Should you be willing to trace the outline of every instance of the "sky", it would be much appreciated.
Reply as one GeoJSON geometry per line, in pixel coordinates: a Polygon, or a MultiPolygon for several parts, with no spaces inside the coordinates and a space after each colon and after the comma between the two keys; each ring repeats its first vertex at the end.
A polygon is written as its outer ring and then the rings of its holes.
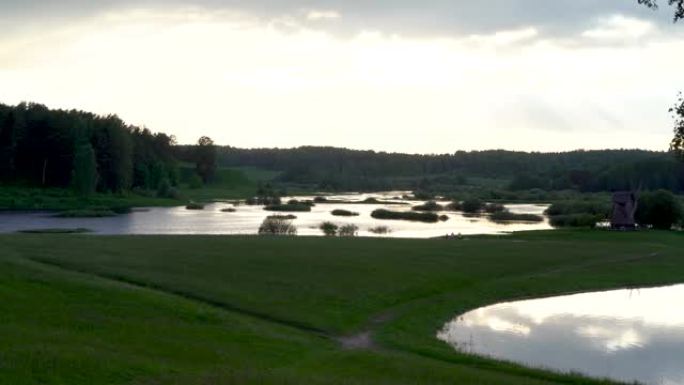
{"type": "Polygon", "coordinates": [[[666,150],[672,135],[673,121],[669,110],[684,86],[684,22],[672,23],[672,12],[663,1],[657,12],[638,5],[635,0],[317,0],[136,0],[0,0],[0,103],[38,102],[53,108],[80,109],[104,115],[116,114],[129,124],[175,135],[179,143],[192,143],[205,134],[219,144],[245,148],[317,145],[414,153],[450,153],[460,150],[502,149],[528,151],[564,151],[580,149],[635,148],[666,150]]]}

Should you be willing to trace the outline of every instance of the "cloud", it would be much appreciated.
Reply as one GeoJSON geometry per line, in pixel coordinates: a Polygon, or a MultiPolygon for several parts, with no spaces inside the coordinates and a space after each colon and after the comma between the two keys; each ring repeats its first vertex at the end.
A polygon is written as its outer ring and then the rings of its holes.
{"type": "Polygon", "coordinates": [[[652,22],[624,16],[620,15],[615,15],[608,18],[601,19],[598,26],[583,32],[582,36],[594,39],[604,40],[608,39],[612,40],[617,39],[623,40],[626,39],[639,39],[655,32],[656,28],[652,22]]]}
{"type": "Polygon", "coordinates": [[[486,35],[472,35],[468,38],[472,43],[479,44],[483,44],[508,45],[526,42],[528,42],[533,39],[539,37],[539,31],[535,28],[532,27],[522,28],[523,29],[514,30],[498,31],[492,34],[486,35]]]}
{"type": "Polygon", "coordinates": [[[534,28],[546,36],[572,36],[588,30],[597,20],[619,14],[628,19],[642,19],[661,26],[671,26],[671,10],[664,7],[657,13],[629,0],[490,0],[486,2],[467,0],[382,0],[374,1],[352,0],[191,0],[64,0],[57,2],[46,2],[42,0],[3,0],[0,4],[0,27],[18,27],[48,21],[64,23],[77,18],[109,11],[119,11],[126,8],[151,9],[172,9],[191,6],[200,7],[210,11],[224,10],[249,14],[264,20],[281,19],[287,17],[296,18],[301,15],[301,9],[308,10],[303,16],[310,21],[337,19],[344,14],[344,23],[322,24],[317,28],[325,28],[335,33],[353,36],[363,30],[375,30],[390,34],[417,36],[430,36],[479,35],[528,28],[534,28]]]}
{"type": "MultiPolygon", "coordinates": [[[[450,152],[460,149],[505,148],[535,150],[616,147],[666,148],[672,128],[667,109],[676,93],[676,80],[684,63],[684,44],[649,14],[640,18],[641,9],[615,17],[582,0],[568,9],[535,0],[494,0],[486,7],[480,2],[442,1],[437,0],[384,2],[322,1],[317,2],[253,0],[249,2],[200,0],[192,7],[180,1],[139,1],[128,7],[121,2],[64,0],[64,8],[52,13],[49,4],[31,10],[34,0],[26,0],[24,5],[3,3],[1,22],[29,19],[32,28],[0,35],[0,102],[38,101],[54,107],[86,109],[103,114],[116,113],[130,123],[174,134],[184,143],[194,142],[199,134],[207,134],[220,143],[246,147],[313,145],[334,145],[411,152],[450,152]],[[640,44],[595,44],[619,30],[632,31],[640,44]],[[643,77],[644,68],[656,69],[643,77]],[[36,22],[49,13],[46,23],[36,22]]],[[[564,0],[552,4],[571,4],[564,0]]]]}
{"type": "Polygon", "coordinates": [[[336,11],[332,10],[324,10],[326,11],[318,10],[312,10],[307,12],[306,18],[309,20],[315,20],[313,21],[322,20],[337,19],[341,17],[340,13],[336,11]]]}

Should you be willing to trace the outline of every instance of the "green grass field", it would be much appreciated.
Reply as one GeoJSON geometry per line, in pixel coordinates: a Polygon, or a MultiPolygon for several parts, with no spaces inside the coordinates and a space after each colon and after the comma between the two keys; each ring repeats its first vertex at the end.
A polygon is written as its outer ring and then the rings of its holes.
{"type": "Polygon", "coordinates": [[[5,384],[521,384],[575,384],[595,382],[579,377],[544,372],[460,354],[434,338],[437,331],[450,318],[467,310],[499,301],[598,289],[657,285],[684,282],[684,234],[672,232],[621,233],[581,231],[557,231],[519,234],[505,237],[475,237],[462,240],[418,240],[173,236],[5,235],[0,236],[0,359],[0,383],[5,384]],[[340,338],[364,333],[372,336],[372,342],[354,350],[341,344],[340,338]]]}

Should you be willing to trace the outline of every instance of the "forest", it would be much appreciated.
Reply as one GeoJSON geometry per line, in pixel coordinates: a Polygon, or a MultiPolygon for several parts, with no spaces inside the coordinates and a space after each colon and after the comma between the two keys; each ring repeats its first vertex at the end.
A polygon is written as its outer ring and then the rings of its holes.
{"type": "Polygon", "coordinates": [[[100,116],[81,111],[51,110],[42,105],[22,103],[14,107],[0,104],[0,181],[34,187],[51,187],[72,188],[86,195],[95,191],[118,193],[136,188],[155,189],[164,183],[173,184],[177,182],[176,161],[173,153],[174,137],[161,133],[154,134],[147,129],[127,125],[116,116],[100,116]]]}
{"type": "Polygon", "coordinates": [[[328,147],[304,147],[293,149],[241,149],[221,146],[218,150],[218,164],[224,167],[249,166],[281,171],[280,180],[291,183],[314,184],[325,190],[380,190],[403,189],[446,191],[454,187],[483,178],[503,182],[505,188],[513,191],[535,189],[550,191],[559,190],[577,190],[581,192],[593,192],[631,189],[684,191],[684,165],[673,153],[638,150],[618,150],[578,151],[562,153],[532,153],[497,150],[491,151],[460,152],[438,155],[415,155],[367,151],[360,151],[328,147]]]}
{"type": "Polygon", "coordinates": [[[138,189],[164,192],[179,184],[179,164],[194,164],[194,173],[189,180],[198,185],[210,184],[214,181],[217,168],[251,167],[279,172],[275,183],[304,186],[327,191],[371,191],[400,189],[445,192],[462,185],[496,183],[496,187],[512,191],[527,190],[597,192],[630,189],[656,190],[664,189],[679,193],[684,192],[684,165],[673,152],[658,152],[639,150],[576,151],[561,153],[532,153],[497,150],[425,155],[364,151],[330,147],[302,147],[291,149],[243,149],[227,146],[218,147],[209,137],[201,137],[197,145],[177,145],[173,136],[126,124],[116,116],[100,116],[87,112],[72,110],[52,110],[40,104],[23,103],[16,106],[0,105],[0,181],[6,184],[35,187],[69,188],[86,195],[95,192],[119,193],[138,189]]]}

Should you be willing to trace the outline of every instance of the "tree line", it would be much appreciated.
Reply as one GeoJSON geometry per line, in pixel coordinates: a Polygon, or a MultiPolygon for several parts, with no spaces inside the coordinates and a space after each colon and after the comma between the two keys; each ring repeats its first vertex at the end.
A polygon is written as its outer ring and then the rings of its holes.
{"type": "Polygon", "coordinates": [[[674,154],[681,156],[684,145],[684,100],[671,110],[675,116],[675,138],[670,152],[630,150],[577,151],[561,153],[531,153],[496,150],[427,155],[364,151],[327,147],[303,147],[292,149],[242,149],[231,147],[217,147],[209,137],[201,137],[197,145],[177,145],[173,136],[126,124],[115,115],[103,116],[76,110],[51,110],[41,104],[25,103],[14,106],[0,105],[0,182],[48,187],[72,188],[83,194],[95,192],[124,192],[132,189],[165,190],[180,183],[179,163],[194,164],[194,175],[199,185],[213,182],[217,167],[254,167],[282,172],[279,182],[306,185],[333,191],[410,189],[428,191],[446,191],[481,178],[507,181],[509,190],[576,190],[588,192],[630,189],[684,191],[684,162],[679,162],[674,154]]]}
{"type": "MultiPolygon", "coordinates": [[[[174,153],[175,137],[162,133],[152,133],[149,129],[128,125],[115,115],[101,116],[78,110],[51,110],[40,104],[22,103],[16,106],[0,105],[0,182],[31,186],[71,188],[85,195],[95,192],[119,193],[138,188],[147,190],[164,189],[178,184],[178,162],[174,153]]],[[[207,153],[204,149],[214,145],[209,139],[202,143],[202,154],[207,153]]],[[[211,167],[202,166],[205,174],[199,174],[205,177],[212,171],[211,167]]],[[[210,156],[203,155],[205,160],[212,161],[210,156]]]]}
{"type": "Polygon", "coordinates": [[[304,147],[293,149],[242,149],[222,146],[218,151],[218,163],[224,167],[247,166],[263,168],[282,172],[280,180],[284,182],[315,185],[320,188],[340,191],[390,189],[448,190],[452,186],[459,186],[477,178],[497,179],[510,181],[507,187],[512,190],[542,189],[547,190],[564,190],[573,189],[585,192],[606,191],[629,189],[665,189],[684,193],[684,164],[676,159],[671,152],[658,152],[638,150],[617,150],[577,151],[561,153],[531,153],[496,150],[492,151],[456,152],[451,154],[429,155],[416,155],[369,151],[361,151],[328,147],[304,147]]]}

